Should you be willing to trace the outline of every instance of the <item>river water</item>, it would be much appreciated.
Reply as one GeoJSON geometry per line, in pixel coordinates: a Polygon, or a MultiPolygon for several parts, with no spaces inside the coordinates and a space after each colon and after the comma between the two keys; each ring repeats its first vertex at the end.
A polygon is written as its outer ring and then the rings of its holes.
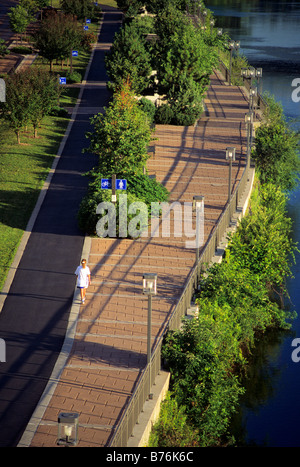
{"type": "MultiPolygon", "coordinates": [[[[300,447],[300,362],[293,361],[292,353],[295,349],[292,345],[293,338],[300,338],[300,256],[297,252],[293,271],[294,279],[288,281],[288,288],[290,296],[290,308],[297,311],[298,317],[293,323],[291,332],[283,333],[277,332],[263,339],[257,349],[246,386],[247,390],[233,424],[232,431],[239,446],[294,447],[300,447]]],[[[217,26],[228,32],[232,39],[241,41],[241,53],[247,57],[251,65],[263,68],[262,91],[268,91],[282,104],[286,117],[291,120],[295,129],[300,130],[300,102],[293,102],[292,93],[296,88],[292,86],[293,79],[298,78],[300,84],[300,1],[268,0],[208,0],[205,4],[214,14],[217,26]]],[[[288,207],[289,215],[294,221],[293,235],[294,240],[300,243],[300,185],[290,196],[288,207]]]]}

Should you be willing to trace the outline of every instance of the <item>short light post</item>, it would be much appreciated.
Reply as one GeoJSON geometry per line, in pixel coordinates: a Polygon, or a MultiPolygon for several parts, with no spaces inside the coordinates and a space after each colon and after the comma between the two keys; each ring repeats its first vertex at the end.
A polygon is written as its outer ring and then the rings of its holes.
{"type": "Polygon", "coordinates": [[[255,98],[257,95],[257,88],[251,86],[250,91],[249,108],[249,112],[250,112],[254,113],[254,104],[255,98]]]}
{"type": "Polygon", "coordinates": [[[215,21],[216,20],[212,19],[210,21],[211,34],[212,34],[214,25],[215,25],[215,21]]]}
{"type": "MultiPolygon", "coordinates": [[[[193,198],[193,210],[196,214],[196,265],[198,264],[199,260],[200,241],[201,239],[204,235],[204,218],[203,220],[204,214],[204,196],[200,195],[195,195],[193,198]],[[201,231],[201,236],[200,234],[201,231]]],[[[202,239],[202,243],[203,245],[203,237],[202,239]]]]}
{"type": "Polygon", "coordinates": [[[261,81],[263,73],[263,69],[261,68],[257,68],[256,71],[257,82],[258,96],[259,94],[258,103],[258,108],[260,108],[260,95],[262,91],[261,86],[261,81]]]}
{"type": "Polygon", "coordinates": [[[232,40],[230,41],[229,42],[228,47],[230,51],[230,56],[229,73],[229,85],[231,85],[232,67],[233,54],[234,50],[238,50],[240,47],[240,41],[236,41],[232,40]]]}
{"type": "Polygon", "coordinates": [[[229,173],[228,192],[228,203],[230,202],[231,198],[231,187],[232,169],[232,162],[235,161],[235,157],[236,149],[235,147],[229,147],[227,148],[226,149],[226,160],[230,161],[229,162],[229,173]]]}
{"type": "Polygon", "coordinates": [[[152,383],[151,380],[151,338],[152,316],[152,296],[157,294],[157,274],[149,273],[145,273],[143,276],[143,293],[148,296],[148,307],[147,330],[147,362],[149,374],[149,399],[152,399],[151,388],[152,383]]]}
{"type": "MultiPolygon", "coordinates": [[[[263,70],[264,69],[260,68],[255,69],[254,67],[250,67],[250,68],[243,67],[241,70],[241,76],[246,79],[250,80],[250,101],[251,99],[251,92],[253,93],[254,92],[254,96],[260,92],[261,79],[263,74],[263,70]],[[252,91],[251,90],[255,89],[254,85],[253,87],[253,82],[256,78],[256,85],[257,83],[256,91],[252,91]]],[[[259,98],[258,100],[258,108],[259,106],[259,98]]],[[[249,110],[253,110],[251,109],[249,105],[249,110]]],[[[253,101],[253,96],[252,99],[253,101]]]]}
{"type": "Polygon", "coordinates": [[[250,157],[252,144],[253,126],[253,112],[248,112],[245,116],[245,121],[247,129],[247,156],[246,167],[248,168],[250,164],[250,157]]]}
{"type": "Polygon", "coordinates": [[[78,423],[79,413],[60,413],[58,417],[58,431],[57,444],[62,445],[67,447],[70,446],[76,446],[78,442],[78,423]]]}

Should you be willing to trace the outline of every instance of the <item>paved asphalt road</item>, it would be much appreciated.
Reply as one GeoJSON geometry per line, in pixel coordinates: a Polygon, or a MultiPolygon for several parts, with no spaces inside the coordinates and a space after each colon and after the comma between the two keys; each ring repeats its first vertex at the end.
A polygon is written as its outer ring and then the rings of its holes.
{"type": "MultiPolygon", "coordinates": [[[[87,180],[81,176],[95,164],[96,160],[93,155],[82,154],[81,150],[89,144],[84,133],[90,129],[89,115],[82,112],[83,108],[95,106],[95,113],[104,105],[108,103],[109,95],[105,87],[95,87],[84,91],[78,113],[67,141],[31,234],[0,316],[0,337],[6,341],[6,363],[0,363],[0,447],[12,447],[16,446],[46,385],[63,343],[75,285],[74,271],[79,263],[83,247],[84,237],[77,227],[76,214],[81,200],[86,190],[87,180]]],[[[104,43],[111,42],[115,33],[120,24],[116,23],[116,13],[110,13],[111,9],[103,7],[105,12],[103,24],[98,41],[104,43]]],[[[96,49],[87,81],[107,81],[104,65],[104,50],[96,49]]]]}

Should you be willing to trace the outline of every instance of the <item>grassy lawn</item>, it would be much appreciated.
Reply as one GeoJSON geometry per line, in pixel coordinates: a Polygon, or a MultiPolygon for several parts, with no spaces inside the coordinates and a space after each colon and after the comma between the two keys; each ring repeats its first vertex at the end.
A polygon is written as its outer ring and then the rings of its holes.
{"type": "MultiPolygon", "coordinates": [[[[8,127],[4,120],[0,121],[0,290],[2,289],[10,265],[14,258],[22,236],[36,203],[41,189],[51,167],[68,124],[69,118],[65,117],[49,117],[43,121],[38,131],[38,138],[34,138],[33,131],[31,127],[21,133],[21,145],[17,144],[16,136],[8,127]]],[[[59,105],[66,107],[75,106],[80,87],[64,87],[59,105]]],[[[83,77],[91,53],[81,52],[78,58],[73,58],[73,70],[80,72],[83,77]]],[[[32,66],[39,66],[49,70],[48,62],[39,57],[32,66]]],[[[68,66],[63,67],[59,64],[54,66],[54,71],[64,76],[68,66]]],[[[89,32],[96,32],[99,26],[98,24],[92,24],[89,32]]],[[[53,6],[58,6],[59,1],[53,0],[53,6]]],[[[110,1],[104,4],[112,5],[116,2],[110,1]]]]}
{"type": "Polygon", "coordinates": [[[0,150],[0,289],[2,288],[10,265],[13,259],[25,228],[35,205],[44,181],[47,176],[59,147],[60,142],[65,132],[68,122],[68,118],[46,117],[38,133],[38,138],[34,138],[32,129],[22,133],[20,145],[16,144],[16,135],[1,121],[0,132],[1,143],[0,150]]]}

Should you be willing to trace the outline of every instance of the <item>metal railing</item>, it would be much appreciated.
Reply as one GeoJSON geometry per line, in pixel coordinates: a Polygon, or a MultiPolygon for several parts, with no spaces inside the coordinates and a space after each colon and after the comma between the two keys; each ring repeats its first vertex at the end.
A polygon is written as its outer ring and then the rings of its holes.
{"type": "Polygon", "coordinates": [[[163,333],[157,342],[152,352],[151,362],[144,369],[128,404],[109,443],[110,447],[126,447],[128,440],[132,433],[149,393],[149,373],[151,370],[151,381],[155,381],[156,376],[160,373],[161,367],[161,350],[164,337],[169,330],[174,330],[179,329],[183,318],[186,314],[189,307],[198,284],[202,270],[212,259],[221,240],[230,224],[233,215],[236,211],[239,201],[245,190],[248,177],[249,168],[246,164],[244,171],[236,189],[210,236],[200,255],[199,260],[189,275],[188,279],[182,294],[174,310],[170,316],[165,326],[163,333]]]}
{"type": "MultiPolygon", "coordinates": [[[[262,112],[264,112],[268,105],[267,103],[259,91],[258,91],[256,95],[254,97],[254,106],[262,112]]],[[[220,60],[219,63],[219,68],[225,79],[225,81],[229,82],[229,77],[230,73],[229,70],[224,63],[220,60]]],[[[238,77],[241,81],[241,86],[245,87],[246,90],[248,94],[250,93],[251,81],[250,79],[243,76],[238,77]]]]}
{"type": "MultiPolygon", "coordinates": [[[[241,178],[230,200],[210,235],[199,257],[199,261],[192,270],[189,275],[183,292],[174,310],[170,316],[165,326],[163,333],[156,343],[152,353],[151,361],[142,372],[140,378],[128,404],[123,413],[109,443],[109,447],[126,447],[128,440],[132,433],[135,425],[137,423],[144,404],[148,397],[149,389],[149,373],[151,370],[151,381],[155,381],[156,376],[160,373],[161,367],[161,350],[164,337],[169,330],[174,330],[179,329],[183,318],[191,304],[193,296],[198,285],[201,273],[206,264],[210,263],[235,213],[245,189],[248,178],[249,166],[250,165],[246,164],[241,178]]],[[[222,64],[222,73],[226,78],[226,66],[222,64]]]]}

